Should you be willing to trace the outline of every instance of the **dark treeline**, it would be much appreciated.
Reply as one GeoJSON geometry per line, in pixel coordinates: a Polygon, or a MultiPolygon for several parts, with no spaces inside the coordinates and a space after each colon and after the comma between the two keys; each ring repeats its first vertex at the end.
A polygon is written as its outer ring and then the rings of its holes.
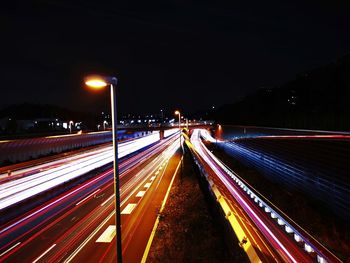
{"type": "Polygon", "coordinates": [[[314,129],[337,130],[350,130],[350,54],[330,64],[298,75],[295,80],[291,81],[280,87],[270,88],[262,88],[237,103],[223,106],[216,111],[213,116],[218,122],[226,124],[266,126],[277,127],[299,128],[314,129]]]}
{"type": "Polygon", "coordinates": [[[100,116],[95,116],[94,114],[74,111],[59,106],[44,104],[40,104],[22,103],[24,104],[11,105],[0,110],[0,134],[28,133],[45,132],[62,130],[63,126],[56,126],[56,122],[68,122],[72,120],[74,123],[79,122],[81,123],[81,128],[86,129],[92,129],[99,120],[100,116]],[[53,121],[55,125],[50,125],[53,121]]]}

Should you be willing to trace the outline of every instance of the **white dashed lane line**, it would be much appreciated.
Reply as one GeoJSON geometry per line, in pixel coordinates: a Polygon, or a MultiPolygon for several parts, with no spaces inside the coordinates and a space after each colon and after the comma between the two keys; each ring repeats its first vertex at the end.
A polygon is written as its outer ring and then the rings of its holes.
{"type": "Polygon", "coordinates": [[[115,225],[111,225],[107,227],[107,228],[96,241],[98,243],[110,243],[116,235],[116,227],[115,225]]]}
{"type": "Polygon", "coordinates": [[[137,205],[138,204],[133,203],[129,203],[124,209],[121,213],[122,214],[131,214],[131,213],[137,205]]]}
{"type": "Polygon", "coordinates": [[[143,197],[146,191],[139,191],[136,196],[137,197],[143,197]]]}

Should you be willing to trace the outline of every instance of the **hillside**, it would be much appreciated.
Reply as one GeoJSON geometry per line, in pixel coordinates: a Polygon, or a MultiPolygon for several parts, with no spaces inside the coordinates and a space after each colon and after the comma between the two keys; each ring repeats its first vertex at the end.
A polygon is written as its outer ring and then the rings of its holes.
{"type": "Polygon", "coordinates": [[[220,123],[243,125],[272,126],[281,127],[319,129],[342,130],[350,130],[350,124],[349,120],[350,114],[350,55],[343,57],[335,62],[316,69],[299,74],[295,79],[279,87],[269,88],[262,88],[251,94],[237,103],[226,105],[220,108],[215,112],[213,117],[220,123]]]}

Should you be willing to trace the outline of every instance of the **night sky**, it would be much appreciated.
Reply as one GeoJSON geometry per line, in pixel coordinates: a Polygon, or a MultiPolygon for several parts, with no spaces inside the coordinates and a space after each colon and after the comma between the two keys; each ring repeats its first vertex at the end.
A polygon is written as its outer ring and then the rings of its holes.
{"type": "Polygon", "coordinates": [[[154,112],[179,108],[185,112],[190,112],[236,101],[260,87],[280,85],[294,78],[296,74],[334,61],[341,56],[350,53],[350,6],[329,0],[327,5],[320,2],[286,0],[273,3],[265,1],[169,1],[150,2],[146,1],[73,1],[26,1],[0,6],[1,32],[1,84],[0,107],[16,103],[28,102],[56,104],[75,110],[98,111],[109,105],[108,92],[92,93],[83,87],[82,79],[85,73],[105,73],[118,77],[119,112],[154,112]]]}

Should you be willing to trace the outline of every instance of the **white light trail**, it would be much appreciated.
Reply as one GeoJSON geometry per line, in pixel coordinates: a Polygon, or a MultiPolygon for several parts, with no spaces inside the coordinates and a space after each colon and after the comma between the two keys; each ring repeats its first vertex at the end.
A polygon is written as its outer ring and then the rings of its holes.
{"type": "MultiPolygon", "coordinates": [[[[111,146],[107,146],[94,151],[85,152],[71,157],[66,157],[58,161],[57,160],[31,169],[40,170],[28,176],[24,176],[20,178],[6,182],[0,185],[0,210],[43,192],[83,175],[95,169],[103,166],[109,163],[113,162],[113,149],[111,146]],[[40,171],[44,166],[46,170],[40,171]]],[[[159,131],[156,131],[151,134],[134,140],[118,144],[118,157],[120,158],[124,157],[156,142],[160,140],[159,131]]],[[[28,168],[21,171],[16,171],[17,175],[28,173],[28,168]]]]}
{"type": "Polygon", "coordinates": [[[253,210],[232,185],[222,173],[216,166],[208,156],[212,154],[204,147],[202,147],[202,143],[200,140],[200,134],[201,130],[196,129],[192,134],[191,141],[194,146],[196,150],[200,155],[206,162],[225,185],[238,202],[240,203],[242,207],[250,216],[253,220],[260,225],[263,229],[278,245],[289,259],[293,262],[297,262],[296,260],[286,248],[280,241],[272,232],[266,225],[262,220],[253,210]],[[206,153],[202,150],[205,149],[206,153]]]}

